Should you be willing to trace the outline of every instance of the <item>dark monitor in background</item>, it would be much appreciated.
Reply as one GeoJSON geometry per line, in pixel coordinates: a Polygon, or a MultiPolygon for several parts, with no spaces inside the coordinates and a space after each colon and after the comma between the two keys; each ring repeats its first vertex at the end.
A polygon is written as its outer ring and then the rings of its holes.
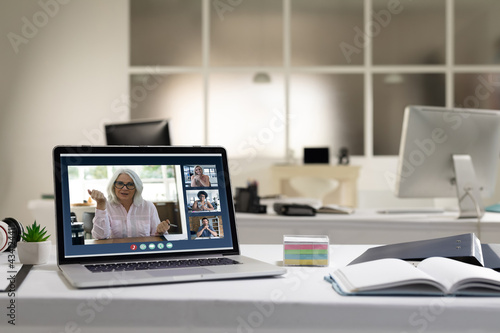
{"type": "Polygon", "coordinates": [[[457,197],[460,211],[460,217],[481,217],[484,212],[481,197],[488,197],[494,193],[500,152],[500,110],[481,110],[420,106],[408,106],[405,110],[403,123],[395,190],[397,196],[404,198],[436,198],[457,197]]]}
{"type": "Polygon", "coordinates": [[[165,119],[161,120],[132,121],[130,122],[109,124],[105,125],[105,132],[107,145],[171,145],[168,123],[168,120],[165,119]]]}
{"type": "Polygon", "coordinates": [[[315,147],[311,148],[304,148],[304,164],[329,164],[329,148],[327,147],[315,147]]]}

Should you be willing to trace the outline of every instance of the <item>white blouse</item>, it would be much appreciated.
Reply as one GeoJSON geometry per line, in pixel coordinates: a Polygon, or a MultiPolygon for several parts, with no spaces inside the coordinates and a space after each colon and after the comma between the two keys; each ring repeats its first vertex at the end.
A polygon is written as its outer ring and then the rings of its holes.
{"type": "Polygon", "coordinates": [[[92,236],[96,239],[143,237],[155,235],[157,227],[160,222],[159,216],[156,208],[153,203],[145,200],[140,205],[132,204],[128,212],[121,204],[117,204],[106,202],[106,210],[97,209],[93,221],[92,236]]]}

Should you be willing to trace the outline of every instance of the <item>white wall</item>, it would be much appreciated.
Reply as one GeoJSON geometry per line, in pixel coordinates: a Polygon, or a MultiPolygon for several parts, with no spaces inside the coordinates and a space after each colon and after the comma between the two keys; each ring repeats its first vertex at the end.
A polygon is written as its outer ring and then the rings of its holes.
{"type": "Polygon", "coordinates": [[[53,193],[51,153],[53,146],[61,144],[104,144],[101,123],[106,120],[121,120],[129,118],[126,111],[114,109],[116,100],[128,92],[128,1],[118,0],[86,0],[60,1],[68,4],[61,4],[55,0],[0,1],[0,69],[0,187],[0,218],[11,216],[26,224],[34,222],[27,205],[29,200],[40,198],[42,193],[53,193]],[[22,43],[14,47],[8,38],[10,32],[24,38],[22,43]],[[29,31],[29,21],[36,28],[29,31]]]}

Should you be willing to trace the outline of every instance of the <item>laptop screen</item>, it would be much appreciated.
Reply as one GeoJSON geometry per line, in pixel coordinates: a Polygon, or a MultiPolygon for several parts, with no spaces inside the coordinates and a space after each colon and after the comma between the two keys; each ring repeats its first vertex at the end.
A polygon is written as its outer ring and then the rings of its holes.
{"type": "Polygon", "coordinates": [[[59,262],[81,262],[117,258],[178,256],[184,254],[215,253],[237,253],[238,249],[229,179],[227,171],[228,166],[225,150],[219,147],[55,147],[54,161],[59,262]]]}

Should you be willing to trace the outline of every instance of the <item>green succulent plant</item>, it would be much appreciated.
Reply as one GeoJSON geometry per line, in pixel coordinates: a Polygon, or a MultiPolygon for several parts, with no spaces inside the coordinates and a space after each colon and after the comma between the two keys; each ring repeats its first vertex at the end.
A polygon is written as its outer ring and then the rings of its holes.
{"type": "Polygon", "coordinates": [[[45,236],[47,232],[45,229],[47,228],[43,227],[41,230],[40,227],[41,227],[35,220],[34,222],[31,226],[27,226],[25,232],[21,235],[22,239],[26,242],[43,242],[47,240],[50,236],[50,235],[45,236]]]}

